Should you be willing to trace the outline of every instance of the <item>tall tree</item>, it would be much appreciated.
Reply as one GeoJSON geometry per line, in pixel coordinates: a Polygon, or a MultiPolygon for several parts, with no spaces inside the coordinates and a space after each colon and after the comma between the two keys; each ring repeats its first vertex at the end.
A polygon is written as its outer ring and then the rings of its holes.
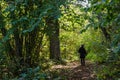
{"type": "Polygon", "coordinates": [[[50,11],[52,13],[48,14],[48,15],[46,19],[46,24],[48,27],[47,26],[48,32],[47,33],[49,37],[50,43],[50,48],[49,46],[50,54],[50,59],[53,59],[60,60],[61,56],[60,55],[60,45],[59,34],[60,30],[59,32],[60,28],[59,23],[58,17],[59,18],[61,14],[60,7],[62,5],[67,1],[65,0],[51,0],[53,1],[49,1],[49,3],[52,7],[53,6],[50,11]]]}
{"type": "Polygon", "coordinates": [[[50,49],[49,47],[50,51],[50,59],[53,59],[60,60],[60,46],[59,33],[59,29],[60,29],[59,25],[58,20],[54,20],[52,17],[52,19],[48,19],[46,20],[47,24],[48,27],[50,31],[49,35],[50,45],[50,49]]]}

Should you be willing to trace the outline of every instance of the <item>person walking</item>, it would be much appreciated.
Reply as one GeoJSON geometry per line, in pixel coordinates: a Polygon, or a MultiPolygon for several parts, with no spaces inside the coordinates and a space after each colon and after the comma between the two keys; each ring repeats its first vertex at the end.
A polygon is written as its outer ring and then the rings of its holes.
{"type": "Polygon", "coordinates": [[[86,49],[85,51],[84,45],[81,45],[81,46],[78,51],[79,53],[80,58],[81,62],[81,66],[85,66],[85,58],[87,54],[86,49]]]}

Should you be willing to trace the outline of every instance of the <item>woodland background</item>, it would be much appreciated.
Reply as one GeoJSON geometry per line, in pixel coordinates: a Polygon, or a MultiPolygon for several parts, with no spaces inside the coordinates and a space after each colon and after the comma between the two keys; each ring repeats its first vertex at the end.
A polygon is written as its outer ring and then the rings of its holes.
{"type": "MultiPolygon", "coordinates": [[[[47,80],[51,73],[48,70],[52,65],[57,64],[64,64],[72,61],[79,60],[79,56],[77,51],[81,44],[85,44],[85,47],[88,53],[87,59],[99,65],[95,70],[98,80],[106,80],[110,78],[113,80],[117,80],[120,79],[120,22],[120,0],[88,0],[86,6],[84,0],[80,1],[80,0],[27,0],[0,0],[0,79],[5,80],[20,80],[21,78],[27,80],[47,80]]],[[[53,76],[57,74],[52,73],[53,76]]]]}

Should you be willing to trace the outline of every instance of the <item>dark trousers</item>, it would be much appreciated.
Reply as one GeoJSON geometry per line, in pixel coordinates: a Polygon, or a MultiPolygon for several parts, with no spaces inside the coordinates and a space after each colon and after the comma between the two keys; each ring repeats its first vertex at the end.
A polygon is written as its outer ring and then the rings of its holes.
{"type": "Polygon", "coordinates": [[[84,66],[85,66],[85,58],[80,58],[81,60],[81,65],[84,66]]]}

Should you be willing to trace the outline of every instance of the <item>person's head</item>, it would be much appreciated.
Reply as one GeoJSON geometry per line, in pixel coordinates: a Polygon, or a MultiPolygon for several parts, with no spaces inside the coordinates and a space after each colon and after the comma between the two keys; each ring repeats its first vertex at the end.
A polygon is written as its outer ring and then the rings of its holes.
{"type": "Polygon", "coordinates": [[[84,47],[84,44],[82,44],[81,47],[84,47]]]}

